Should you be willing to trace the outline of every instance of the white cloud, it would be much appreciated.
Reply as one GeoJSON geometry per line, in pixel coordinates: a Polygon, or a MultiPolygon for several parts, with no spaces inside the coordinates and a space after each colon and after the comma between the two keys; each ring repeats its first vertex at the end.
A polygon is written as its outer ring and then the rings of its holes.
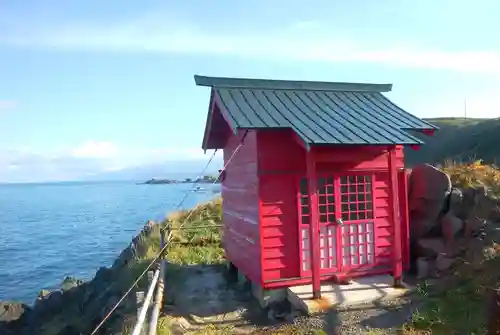
{"type": "Polygon", "coordinates": [[[27,146],[14,149],[0,151],[0,182],[25,182],[59,180],[77,180],[87,176],[99,174],[111,171],[118,171],[126,169],[139,169],[150,166],[168,164],[172,165],[174,172],[185,172],[181,171],[175,171],[175,162],[196,161],[202,166],[209,160],[209,153],[205,155],[201,149],[191,148],[151,148],[124,146],[119,146],[112,142],[89,140],[73,147],[62,148],[46,151],[35,150],[27,146]]]}
{"type": "Polygon", "coordinates": [[[365,36],[363,40],[353,38],[312,21],[303,21],[277,31],[253,32],[251,34],[233,33],[229,31],[214,32],[190,23],[180,22],[161,15],[148,15],[137,19],[121,23],[103,23],[89,22],[64,24],[58,25],[53,22],[24,23],[10,26],[5,35],[0,37],[0,43],[21,47],[40,47],[63,50],[81,50],[121,52],[160,53],[179,53],[217,55],[229,55],[268,59],[309,61],[374,63],[395,66],[417,68],[446,69],[460,72],[500,74],[500,52],[492,50],[456,52],[423,47],[409,46],[407,42],[389,43],[380,36],[365,36]]]}
{"type": "Polygon", "coordinates": [[[113,158],[119,154],[119,148],[114,144],[109,142],[103,141],[98,142],[94,141],[87,141],[74,148],[71,152],[72,156],[76,158],[113,158]]]}

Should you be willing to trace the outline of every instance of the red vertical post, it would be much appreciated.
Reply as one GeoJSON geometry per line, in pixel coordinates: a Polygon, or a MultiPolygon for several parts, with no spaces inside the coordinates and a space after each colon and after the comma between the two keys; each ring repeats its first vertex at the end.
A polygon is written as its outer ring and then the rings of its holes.
{"type": "Polygon", "coordinates": [[[408,185],[407,187],[408,174],[407,170],[403,169],[398,170],[398,190],[401,225],[402,254],[403,270],[408,270],[410,262],[409,255],[409,243],[410,239],[409,234],[409,224],[408,201],[408,185]]]}
{"type": "Polygon", "coordinates": [[[321,298],[320,267],[319,225],[319,218],[318,195],[317,176],[315,162],[313,152],[309,150],[306,155],[307,173],[310,204],[310,250],[311,262],[312,278],[313,298],[317,299],[321,298]]]}
{"type": "Polygon", "coordinates": [[[388,159],[390,183],[393,223],[393,263],[393,268],[394,286],[397,287],[401,286],[402,282],[402,244],[401,223],[399,210],[398,181],[398,173],[396,163],[396,148],[395,146],[389,149],[388,159]]]}

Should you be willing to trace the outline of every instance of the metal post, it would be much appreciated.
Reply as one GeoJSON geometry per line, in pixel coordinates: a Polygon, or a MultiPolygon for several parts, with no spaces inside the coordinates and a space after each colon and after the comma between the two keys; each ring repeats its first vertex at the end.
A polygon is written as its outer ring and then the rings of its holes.
{"type": "MultiPolygon", "coordinates": [[[[162,306],[164,289],[165,269],[165,260],[163,256],[160,259],[160,272],[153,308],[149,325],[149,335],[156,335],[157,326],[161,307],[162,306]]],[[[165,245],[164,234],[160,231],[160,247],[162,250],[165,245]]]]}
{"type": "Polygon", "coordinates": [[[160,273],[159,269],[155,271],[155,272],[147,293],[141,308],[139,312],[138,319],[133,331],[132,335],[140,335],[142,330],[143,325],[145,320],[149,305],[150,305],[157,282],[159,278],[160,273]]]}
{"type": "Polygon", "coordinates": [[[147,272],[148,284],[148,286],[151,285],[153,279],[154,273],[155,272],[151,270],[147,272]]]}
{"type": "Polygon", "coordinates": [[[144,291],[137,291],[136,294],[136,299],[137,313],[137,317],[139,317],[140,311],[145,298],[144,291]]]}

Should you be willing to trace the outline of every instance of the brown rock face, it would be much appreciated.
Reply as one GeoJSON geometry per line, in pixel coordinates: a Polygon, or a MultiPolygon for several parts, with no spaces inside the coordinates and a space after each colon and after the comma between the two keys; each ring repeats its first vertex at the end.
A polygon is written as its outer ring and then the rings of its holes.
{"type": "Polygon", "coordinates": [[[410,220],[411,238],[416,239],[425,236],[437,228],[438,224],[438,219],[442,213],[443,207],[447,198],[451,191],[451,182],[449,176],[431,165],[423,164],[413,168],[409,178],[409,193],[408,198],[409,204],[410,220]]]}
{"type": "Polygon", "coordinates": [[[488,196],[486,187],[482,186],[463,189],[452,188],[449,176],[445,173],[429,165],[425,164],[414,168],[409,178],[409,191],[408,198],[410,223],[410,233],[412,268],[414,272],[420,268],[424,270],[419,271],[420,276],[434,272],[426,269],[434,268],[438,274],[447,271],[455,262],[457,257],[465,257],[474,261],[474,266],[480,266],[478,260],[482,259],[482,242],[488,222],[494,221],[493,217],[500,217],[500,202],[488,196]]]}

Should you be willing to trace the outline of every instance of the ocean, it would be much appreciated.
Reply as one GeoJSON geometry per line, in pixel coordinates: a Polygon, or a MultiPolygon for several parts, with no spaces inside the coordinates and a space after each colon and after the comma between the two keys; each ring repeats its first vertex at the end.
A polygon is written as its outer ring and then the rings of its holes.
{"type": "MultiPolygon", "coordinates": [[[[86,280],[92,279],[97,269],[102,266],[110,266],[123,249],[127,247],[131,241],[149,219],[158,220],[177,207],[180,201],[194,185],[188,184],[166,185],[138,185],[134,182],[63,182],[65,183],[9,184],[0,185],[0,300],[14,300],[32,304],[41,289],[56,289],[67,275],[86,280]]],[[[219,185],[204,185],[206,192],[190,192],[184,203],[184,208],[189,208],[214,197],[219,185]]]]}

